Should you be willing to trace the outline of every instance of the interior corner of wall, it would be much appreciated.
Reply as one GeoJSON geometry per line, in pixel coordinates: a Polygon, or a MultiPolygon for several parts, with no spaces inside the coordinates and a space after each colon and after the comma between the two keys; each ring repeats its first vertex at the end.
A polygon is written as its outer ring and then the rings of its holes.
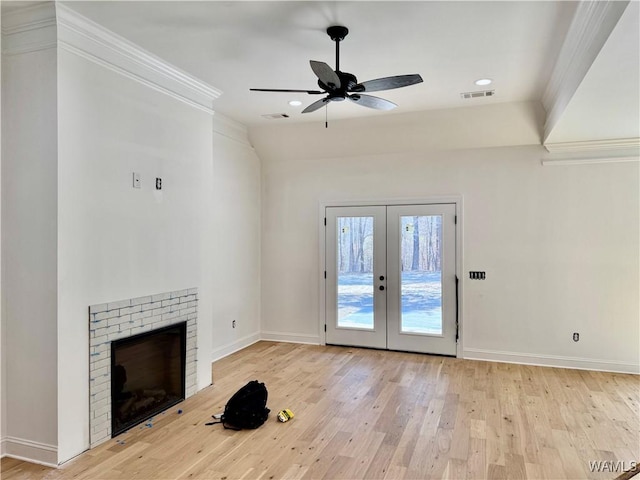
{"type": "Polygon", "coordinates": [[[216,111],[213,117],[213,132],[239,142],[246,146],[251,147],[247,127],[243,124],[221,114],[216,111]]]}
{"type": "Polygon", "coordinates": [[[544,106],[541,101],[532,102],[532,112],[534,116],[534,120],[538,134],[539,144],[542,145],[545,139],[545,127],[547,116],[544,106]]]}

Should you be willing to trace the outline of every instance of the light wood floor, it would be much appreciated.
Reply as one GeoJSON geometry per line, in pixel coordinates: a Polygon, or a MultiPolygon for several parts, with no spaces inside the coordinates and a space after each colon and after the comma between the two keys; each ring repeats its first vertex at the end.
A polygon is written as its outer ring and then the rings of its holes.
{"type": "Polygon", "coordinates": [[[614,479],[620,472],[591,473],[588,461],[640,461],[640,376],[481,362],[413,354],[346,348],[261,342],[213,364],[215,384],[154,419],[152,428],[138,426],[54,470],[6,458],[2,460],[2,480],[31,479],[265,479],[469,479],[614,479]],[[205,424],[240,386],[253,379],[264,381],[269,391],[269,407],[273,411],[267,423],[257,430],[237,432],[205,424]],[[276,421],[275,412],[290,407],[296,418],[285,424],[276,421]]]}

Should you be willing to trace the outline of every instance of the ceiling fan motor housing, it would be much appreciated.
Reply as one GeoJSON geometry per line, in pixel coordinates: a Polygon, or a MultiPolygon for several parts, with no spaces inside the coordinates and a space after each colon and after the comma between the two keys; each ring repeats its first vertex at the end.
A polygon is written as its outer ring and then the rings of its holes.
{"type": "Polygon", "coordinates": [[[346,94],[346,92],[357,92],[364,91],[364,87],[358,85],[357,78],[353,74],[346,72],[337,71],[335,72],[338,76],[341,84],[339,88],[335,88],[327,85],[319,79],[317,82],[320,88],[321,88],[329,93],[341,94],[342,95],[346,94]],[[361,87],[361,89],[357,88],[361,87]]]}

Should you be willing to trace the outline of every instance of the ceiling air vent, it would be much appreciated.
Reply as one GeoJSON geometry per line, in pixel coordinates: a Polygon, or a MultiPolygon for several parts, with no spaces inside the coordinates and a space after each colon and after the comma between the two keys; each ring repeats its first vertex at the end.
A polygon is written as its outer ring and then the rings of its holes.
{"type": "Polygon", "coordinates": [[[486,91],[465,92],[460,94],[461,98],[466,99],[477,98],[486,97],[490,97],[495,95],[495,90],[484,90],[486,91]]]}
{"type": "Polygon", "coordinates": [[[277,119],[289,118],[289,115],[284,113],[276,113],[272,114],[266,114],[262,115],[263,118],[270,119],[270,120],[277,119]]]}

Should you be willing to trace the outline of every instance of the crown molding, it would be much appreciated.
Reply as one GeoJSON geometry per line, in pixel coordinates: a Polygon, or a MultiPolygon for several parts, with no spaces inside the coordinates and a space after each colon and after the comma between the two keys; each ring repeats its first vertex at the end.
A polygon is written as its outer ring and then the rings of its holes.
{"type": "Polygon", "coordinates": [[[221,91],[194,77],[96,23],[77,13],[65,5],[57,3],[56,7],[58,32],[58,43],[61,48],[121,74],[209,113],[213,113],[212,102],[221,95],[221,91]]]}
{"type": "Polygon", "coordinates": [[[551,155],[542,159],[542,165],[567,165],[590,164],[619,163],[636,162],[640,162],[640,138],[628,138],[573,142],[551,143],[543,145],[551,155]]]}
{"type": "Polygon", "coordinates": [[[550,153],[564,153],[585,152],[621,150],[640,149],[640,138],[634,138],[610,139],[602,140],[598,140],[556,143],[545,143],[544,146],[550,153]]]}
{"type": "Polygon", "coordinates": [[[579,4],[560,51],[548,83],[542,97],[542,102],[547,114],[544,130],[544,139],[547,139],[614,28],[628,5],[629,0],[583,1],[579,4]]]}
{"type": "Polygon", "coordinates": [[[56,18],[55,4],[51,2],[41,2],[23,7],[2,15],[2,54],[10,56],[28,53],[55,48],[57,43],[56,18]]]}
{"type": "Polygon", "coordinates": [[[3,13],[2,18],[2,25],[1,29],[2,35],[12,35],[49,26],[55,26],[56,22],[55,17],[55,6],[53,2],[38,2],[19,8],[8,13],[3,13]]]}
{"type": "Polygon", "coordinates": [[[632,162],[636,163],[640,163],[640,157],[636,156],[624,156],[622,157],[609,157],[587,158],[559,158],[555,159],[551,158],[543,159],[541,162],[543,166],[555,166],[578,165],[608,164],[613,163],[628,163],[632,162]]]}
{"type": "Polygon", "coordinates": [[[2,46],[4,55],[19,55],[58,47],[102,66],[208,113],[213,114],[213,101],[221,95],[221,91],[172,65],[96,23],[77,13],[67,6],[57,2],[42,2],[17,9],[2,17],[2,46]]]}

